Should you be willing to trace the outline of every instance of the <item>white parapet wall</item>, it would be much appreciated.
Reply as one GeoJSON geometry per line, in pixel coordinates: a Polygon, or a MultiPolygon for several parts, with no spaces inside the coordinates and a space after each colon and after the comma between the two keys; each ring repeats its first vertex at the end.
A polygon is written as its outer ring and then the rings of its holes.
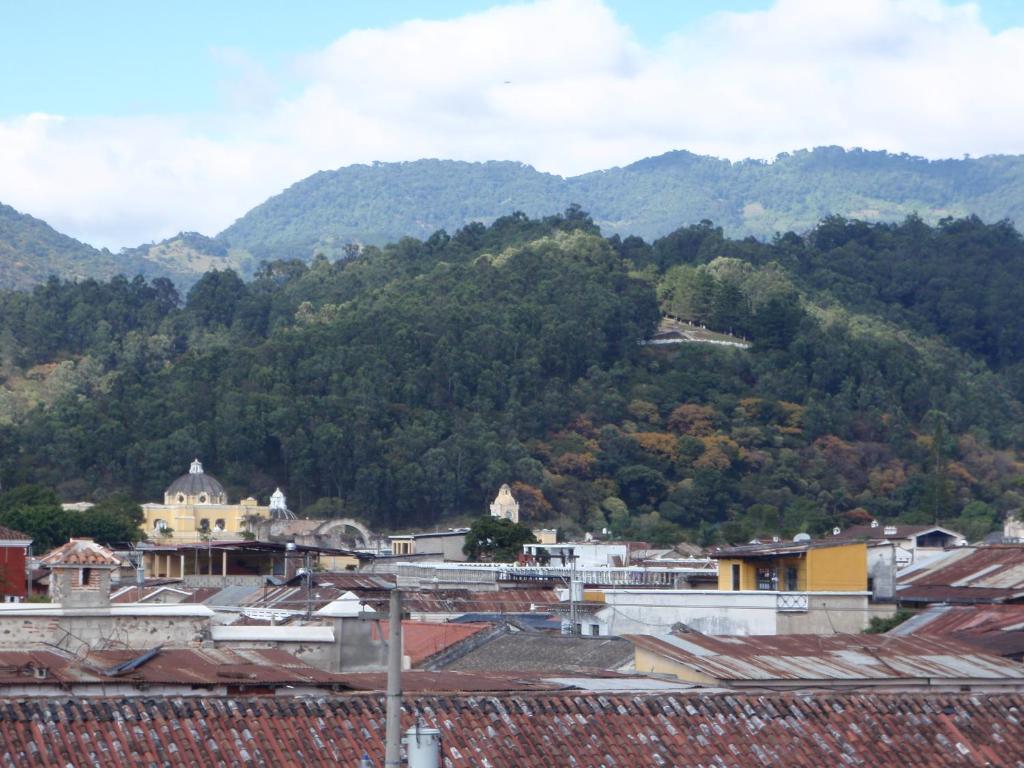
{"type": "Polygon", "coordinates": [[[600,591],[604,603],[584,603],[607,628],[609,634],[667,634],[677,623],[710,635],[767,635],[808,632],[858,632],[866,626],[869,617],[867,592],[824,593],[757,591],[605,589],[600,591]]]}

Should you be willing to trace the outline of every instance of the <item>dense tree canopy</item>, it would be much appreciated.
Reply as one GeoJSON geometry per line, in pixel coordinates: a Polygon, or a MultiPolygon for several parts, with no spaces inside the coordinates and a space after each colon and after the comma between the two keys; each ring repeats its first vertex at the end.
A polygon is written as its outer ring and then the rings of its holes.
{"type": "Polygon", "coordinates": [[[809,531],[876,518],[945,521],[981,535],[1022,502],[1020,449],[1024,444],[1024,320],[1014,310],[1010,291],[1024,279],[1024,246],[1012,228],[971,219],[879,225],[829,218],[805,238],[789,232],[768,242],[729,239],[711,221],[684,228],[650,244],[636,237],[603,239],[586,213],[576,207],[538,221],[520,214],[383,247],[350,248],[343,258],[268,262],[246,283],[231,271],[208,272],[182,301],[166,281],[50,282],[27,294],[6,294],[0,304],[0,479],[4,489],[31,483],[53,487],[62,500],[101,499],[120,492],[139,500],[156,499],[195,455],[237,495],[286,489],[292,509],[360,516],[377,527],[424,527],[477,518],[502,482],[512,483],[525,522],[670,543],[684,536],[703,542],[809,531]],[[751,340],[750,350],[702,344],[641,346],[666,314],[751,340]]]}
{"type": "Polygon", "coordinates": [[[475,521],[466,536],[466,540],[463,550],[470,561],[513,562],[523,550],[522,544],[536,543],[536,539],[529,527],[506,519],[496,518],[486,515],[475,521]]]}

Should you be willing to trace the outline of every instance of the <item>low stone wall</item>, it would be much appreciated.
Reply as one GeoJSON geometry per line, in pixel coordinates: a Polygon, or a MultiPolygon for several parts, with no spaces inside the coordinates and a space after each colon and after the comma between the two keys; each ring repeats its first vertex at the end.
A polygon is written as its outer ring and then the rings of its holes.
{"type": "Polygon", "coordinates": [[[208,617],[202,616],[147,615],[131,616],[114,616],[95,611],[85,615],[0,616],[0,649],[23,649],[28,646],[46,644],[55,646],[73,653],[86,649],[111,650],[122,648],[147,649],[160,644],[178,647],[194,647],[199,645],[207,634],[208,617]]]}

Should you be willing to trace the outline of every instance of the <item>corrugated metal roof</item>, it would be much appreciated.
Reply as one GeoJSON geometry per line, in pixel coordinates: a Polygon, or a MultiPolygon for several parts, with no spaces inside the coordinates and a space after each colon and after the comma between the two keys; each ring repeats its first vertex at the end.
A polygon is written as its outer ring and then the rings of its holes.
{"type": "Polygon", "coordinates": [[[930,607],[891,630],[888,635],[909,636],[946,637],[972,645],[988,653],[1016,658],[1024,657],[1024,604],[1006,604],[1000,605],[960,606],[938,605],[930,607]]]}
{"type": "MultiPolygon", "coordinates": [[[[474,695],[413,695],[406,698],[401,727],[408,728],[418,719],[442,732],[443,765],[447,768],[667,768],[678,766],[793,768],[833,766],[1006,766],[1024,763],[1021,723],[1024,697],[1017,695],[761,695],[669,693],[592,693],[573,691],[474,695]]],[[[53,768],[84,764],[116,768],[145,765],[326,767],[356,766],[365,753],[375,765],[383,765],[385,707],[383,695],[353,694],[313,698],[181,698],[0,700],[0,753],[9,764],[53,768]]]]}
{"type": "Polygon", "coordinates": [[[961,534],[941,526],[931,525],[892,525],[880,524],[874,527],[870,525],[862,525],[852,526],[841,531],[837,534],[832,534],[827,538],[835,540],[901,540],[916,537],[926,532],[938,531],[955,537],[962,538],[961,534]]]}
{"type": "Polygon", "coordinates": [[[344,686],[343,677],[311,666],[284,651],[273,649],[155,649],[151,651],[137,650],[92,651],[84,658],[51,651],[15,652],[0,651],[0,684],[27,686],[50,685],[57,683],[100,686],[114,681],[134,684],[199,685],[240,685],[299,684],[344,686]],[[112,675],[111,670],[134,660],[139,660],[139,664],[122,673],[112,675]],[[35,674],[35,670],[45,670],[45,674],[35,674]]]}
{"type": "Polygon", "coordinates": [[[991,545],[963,547],[945,553],[922,564],[902,571],[898,580],[898,596],[901,601],[914,602],[973,602],[992,603],[1016,599],[1024,595],[1024,545],[1014,544],[991,545]]]}
{"type": "Polygon", "coordinates": [[[562,603],[555,589],[503,589],[496,591],[449,590],[434,590],[403,594],[403,605],[406,610],[417,613],[527,613],[533,610],[535,606],[550,606],[562,603]]]}
{"type": "Polygon", "coordinates": [[[851,546],[861,543],[856,541],[836,540],[824,540],[820,539],[801,542],[769,542],[723,547],[716,547],[709,551],[709,556],[713,558],[756,557],[770,557],[803,554],[812,549],[847,546],[851,546]]]}
{"type": "Polygon", "coordinates": [[[886,635],[792,635],[724,637],[686,633],[663,637],[632,635],[626,636],[634,645],[681,664],[719,683],[799,681],[809,683],[820,681],[840,681],[848,683],[859,681],[955,680],[1002,681],[1024,685],[1024,667],[954,640],[886,635]]]}

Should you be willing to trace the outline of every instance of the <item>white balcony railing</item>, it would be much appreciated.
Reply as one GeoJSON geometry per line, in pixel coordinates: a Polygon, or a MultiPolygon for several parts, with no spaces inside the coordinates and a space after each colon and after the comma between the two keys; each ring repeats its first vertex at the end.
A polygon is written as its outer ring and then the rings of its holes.
{"type": "Polygon", "coordinates": [[[780,612],[808,612],[809,604],[807,593],[780,592],[776,596],[776,610],[780,612]]]}

